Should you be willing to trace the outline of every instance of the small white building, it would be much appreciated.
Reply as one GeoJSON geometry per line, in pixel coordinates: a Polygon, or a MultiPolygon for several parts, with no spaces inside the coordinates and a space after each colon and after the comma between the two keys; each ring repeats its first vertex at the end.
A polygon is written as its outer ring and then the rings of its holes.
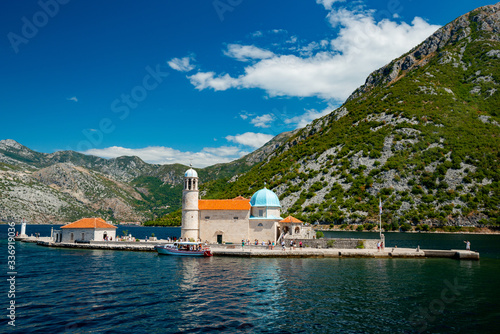
{"type": "Polygon", "coordinates": [[[78,242],[93,241],[116,240],[116,226],[107,223],[101,218],[84,218],[61,227],[61,230],[54,231],[54,235],[53,237],[55,242],[78,242]]]}

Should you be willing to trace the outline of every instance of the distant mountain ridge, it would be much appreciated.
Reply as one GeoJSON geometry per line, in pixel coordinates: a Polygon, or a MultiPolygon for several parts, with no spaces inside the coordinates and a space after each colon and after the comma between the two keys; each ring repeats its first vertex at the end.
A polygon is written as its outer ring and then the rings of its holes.
{"type": "MultiPolygon", "coordinates": [[[[34,151],[11,139],[0,140],[0,220],[7,221],[11,220],[19,221],[23,218],[33,222],[68,222],[87,216],[99,215],[107,219],[118,221],[143,221],[157,217],[180,207],[184,171],[189,167],[179,164],[166,165],[150,164],[135,156],[126,156],[110,159],[87,155],[72,151],[60,151],[48,154],[34,151]]],[[[208,181],[243,173],[268,156],[272,151],[294,133],[290,132],[278,135],[259,149],[231,163],[215,165],[198,170],[203,180],[208,181]]]]}

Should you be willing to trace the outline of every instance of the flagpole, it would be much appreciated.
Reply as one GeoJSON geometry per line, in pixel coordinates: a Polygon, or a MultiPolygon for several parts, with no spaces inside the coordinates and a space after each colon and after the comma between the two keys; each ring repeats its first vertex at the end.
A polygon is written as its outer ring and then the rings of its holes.
{"type": "Polygon", "coordinates": [[[382,241],[382,236],[381,223],[382,207],[381,198],[379,198],[379,228],[380,238],[382,241]]]}

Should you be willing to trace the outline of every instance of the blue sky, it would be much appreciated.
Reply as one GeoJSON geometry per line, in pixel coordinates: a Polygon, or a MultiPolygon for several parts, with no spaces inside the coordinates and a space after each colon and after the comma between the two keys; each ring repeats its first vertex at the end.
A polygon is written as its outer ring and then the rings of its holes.
{"type": "Polygon", "coordinates": [[[354,89],[363,84],[368,74],[408,51],[443,25],[472,9],[495,2],[476,0],[393,0],[375,1],[303,0],[299,1],[269,0],[98,1],[66,0],[10,1],[0,3],[0,91],[1,139],[13,139],[37,151],[49,153],[60,150],[73,150],[108,158],[123,155],[136,155],[151,163],[184,163],[200,167],[233,160],[256,149],[277,134],[298,128],[340,106],[354,89]]]}

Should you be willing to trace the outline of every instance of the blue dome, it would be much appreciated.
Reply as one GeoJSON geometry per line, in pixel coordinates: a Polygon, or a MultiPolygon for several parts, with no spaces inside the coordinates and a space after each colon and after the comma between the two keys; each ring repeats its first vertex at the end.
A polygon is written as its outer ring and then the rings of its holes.
{"type": "Polygon", "coordinates": [[[197,173],[194,169],[190,168],[190,169],[186,171],[184,177],[196,177],[197,179],[198,175],[197,173]]]}
{"type": "Polygon", "coordinates": [[[267,189],[268,188],[263,188],[255,193],[251,198],[250,203],[252,207],[281,207],[279,199],[277,195],[272,191],[267,189]]]}

